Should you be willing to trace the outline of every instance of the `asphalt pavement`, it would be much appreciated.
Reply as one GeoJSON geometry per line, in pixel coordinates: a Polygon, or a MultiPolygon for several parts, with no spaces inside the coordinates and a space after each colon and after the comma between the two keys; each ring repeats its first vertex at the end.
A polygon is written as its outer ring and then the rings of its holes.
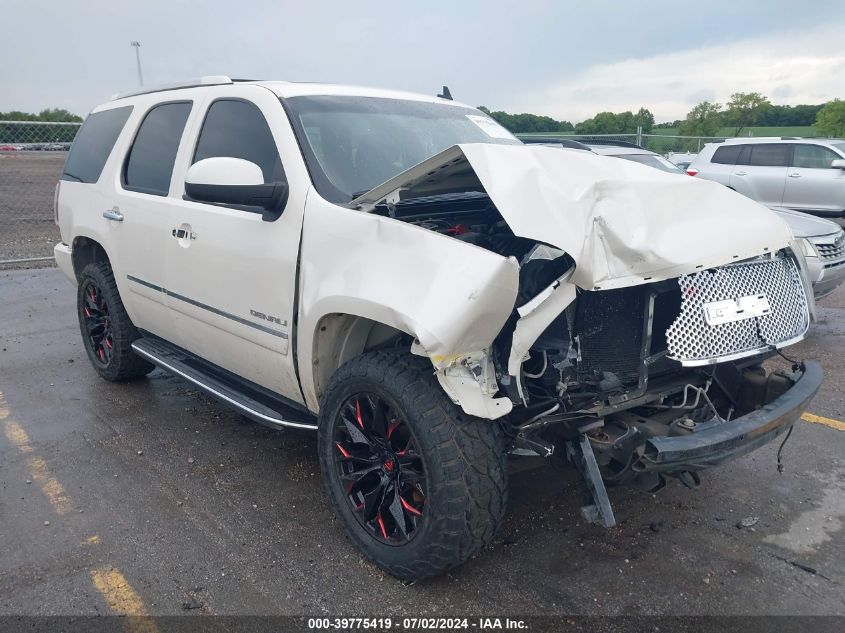
{"type": "Polygon", "coordinates": [[[776,471],[776,446],[770,445],[732,463],[702,474],[701,487],[691,491],[674,481],[657,496],[624,488],[609,491],[619,525],[609,531],[583,522],[575,475],[514,461],[508,517],[495,542],[479,556],[442,577],[407,586],[368,564],[347,540],[326,502],[312,435],[272,431],[250,422],[159,369],[144,381],[121,385],[102,382],[87,361],[76,323],[74,290],[56,269],[0,271],[0,615],[213,614],[329,615],[558,614],[618,615],[845,614],[845,392],[845,292],[843,288],[819,304],[820,319],[804,342],[789,349],[790,356],[820,359],[827,375],[823,388],[784,449],[785,473],[776,471]]]}

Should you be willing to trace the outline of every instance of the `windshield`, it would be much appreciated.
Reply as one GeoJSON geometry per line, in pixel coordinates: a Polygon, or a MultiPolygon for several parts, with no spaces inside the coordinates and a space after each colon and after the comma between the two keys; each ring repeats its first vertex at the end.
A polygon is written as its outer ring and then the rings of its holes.
{"type": "Polygon", "coordinates": [[[646,154],[618,154],[616,157],[650,166],[671,173],[684,173],[680,168],[668,160],[658,155],[646,154]]]}
{"type": "Polygon", "coordinates": [[[323,197],[335,203],[345,203],[426,159],[456,144],[475,143],[522,144],[493,119],[475,109],[454,105],[374,97],[326,96],[288,97],[284,102],[316,188],[323,197]]]}

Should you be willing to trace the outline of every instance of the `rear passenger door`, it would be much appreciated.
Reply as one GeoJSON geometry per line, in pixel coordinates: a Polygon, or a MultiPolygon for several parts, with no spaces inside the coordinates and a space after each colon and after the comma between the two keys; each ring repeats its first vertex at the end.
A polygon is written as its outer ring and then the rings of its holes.
{"type": "Polygon", "coordinates": [[[298,257],[303,214],[310,181],[283,107],[275,94],[261,86],[237,84],[210,89],[190,142],[178,159],[181,193],[170,214],[171,237],[168,241],[168,297],[177,317],[179,331],[175,343],[216,365],[293,400],[302,402],[292,351],[298,257]],[[267,182],[288,181],[288,198],[281,216],[272,221],[265,221],[260,210],[195,201],[185,196],[184,179],[189,166],[203,159],[222,156],[239,158],[257,164],[267,182]]]}
{"type": "Polygon", "coordinates": [[[138,103],[136,107],[142,117],[116,176],[115,188],[120,192],[115,199],[117,204],[108,210],[115,214],[111,220],[102,220],[109,224],[111,247],[115,252],[114,261],[122,298],[133,321],[140,328],[167,339],[176,336],[176,326],[168,304],[168,297],[162,290],[166,285],[168,235],[172,202],[170,194],[174,164],[193,105],[192,100],[175,100],[167,103],[154,103],[144,111],[138,103]]]}
{"type": "Polygon", "coordinates": [[[794,149],[790,166],[788,170],[783,201],[783,205],[794,210],[825,215],[835,215],[840,216],[845,209],[845,170],[831,168],[831,161],[843,158],[829,148],[819,145],[801,143],[793,145],[794,149]]]}
{"type": "Polygon", "coordinates": [[[732,173],[742,147],[741,145],[735,145],[728,144],[717,147],[709,162],[697,175],[706,179],[715,181],[726,186],[730,186],[730,181],[732,173]]]}
{"type": "Polygon", "coordinates": [[[730,179],[730,187],[743,194],[767,206],[779,206],[782,201],[791,148],[790,144],[778,143],[756,143],[743,145],[738,157],[730,179]]]}

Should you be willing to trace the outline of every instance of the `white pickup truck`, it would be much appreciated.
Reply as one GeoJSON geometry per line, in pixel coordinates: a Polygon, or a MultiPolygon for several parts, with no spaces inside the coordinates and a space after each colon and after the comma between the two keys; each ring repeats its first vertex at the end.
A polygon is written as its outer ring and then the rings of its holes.
{"type": "Polygon", "coordinates": [[[531,454],[571,463],[583,474],[586,517],[609,527],[616,523],[604,483],[625,483],[656,490],[670,474],[694,485],[700,470],[751,451],[789,430],[821,384],[819,364],[795,361],[790,372],[766,372],[760,362],[804,336],[815,310],[801,255],[787,226],[770,210],[713,182],[679,178],[613,158],[522,144],[484,113],[446,98],[334,85],[208,79],[116,96],[92,111],[73,144],[55,197],[62,242],[55,247],[56,262],[78,289],[78,320],[94,369],[110,382],[141,378],[159,365],[266,425],[317,431],[320,465],[331,503],[352,541],[372,560],[397,577],[413,581],[458,565],[490,542],[506,510],[508,454],[531,454]]]}

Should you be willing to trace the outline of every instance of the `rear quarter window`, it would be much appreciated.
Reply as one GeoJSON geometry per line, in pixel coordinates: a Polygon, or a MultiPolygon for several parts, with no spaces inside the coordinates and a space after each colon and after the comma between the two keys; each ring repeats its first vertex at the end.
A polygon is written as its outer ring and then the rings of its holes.
{"type": "Polygon", "coordinates": [[[89,115],[76,137],[64,166],[62,180],[66,180],[87,183],[96,183],[99,178],[117,139],[132,111],[132,105],[98,112],[89,115]]]}
{"type": "Polygon", "coordinates": [[[735,165],[742,147],[741,145],[729,145],[727,146],[723,146],[718,148],[711,159],[711,163],[731,165],[735,165]]]}

